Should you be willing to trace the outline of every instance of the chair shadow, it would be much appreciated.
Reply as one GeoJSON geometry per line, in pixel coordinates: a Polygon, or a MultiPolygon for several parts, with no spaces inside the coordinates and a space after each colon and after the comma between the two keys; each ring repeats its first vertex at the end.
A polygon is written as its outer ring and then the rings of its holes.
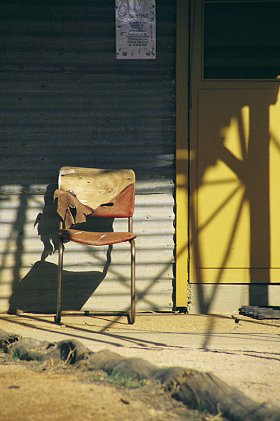
{"type": "MultiPolygon", "coordinates": [[[[13,292],[9,301],[9,308],[8,313],[13,314],[19,311],[34,313],[56,313],[57,285],[57,278],[58,268],[56,264],[46,261],[49,255],[52,255],[58,248],[58,228],[59,218],[56,212],[56,205],[53,199],[53,195],[56,185],[48,185],[44,198],[44,206],[43,211],[38,214],[34,224],[37,228],[40,239],[43,244],[43,249],[40,261],[36,261],[29,272],[18,282],[14,283],[13,288],[13,292]]],[[[109,246],[107,250],[107,256],[103,271],[71,271],[63,270],[62,277],[62,310],[68,310],[79,311],[96,290],[107,274],[111,261],[111,255],[113,246],[109,246]]],[[[86,223],[74,225],[76,229],[81,229],[87,231],[113,231],[113,218],[89,218],[86,223]]]]}
{"type": "MultiPolygon", "coordinates": [[[[23,279],[16,286],[10,299],[10,305],[8,313],[13,314],[20,311],[35,313],[54,313],[56,309],[57,277],[57,265],[44,261],[37,261],[23,279]]],[[[93,293],[98,287],[106,275],[106,271],[75,272],[64,270],[63,273],[62,298],[62,310],[80,310],[93,293]]]]}

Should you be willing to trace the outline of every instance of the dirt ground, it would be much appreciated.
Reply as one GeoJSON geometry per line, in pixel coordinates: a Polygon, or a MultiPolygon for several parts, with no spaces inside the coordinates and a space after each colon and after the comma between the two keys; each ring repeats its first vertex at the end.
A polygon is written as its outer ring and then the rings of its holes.
{"type": "Polygon", "coordinates": [[[181,403],[171,398],[163,390],[161,385],[147,384],[140,387],[123,387],[119,385],[114,385],[109,383],[104,372],[84,373],[68,367],[53,367],[49,365],[37,366],[33,363],[27,363],[11,361],[2,354],[0,358],[0,421],[9,421],[13,419],[20,421],[41,421],[88,420],[101,421],[112,420],[167,421],[180,420],[201,421],[214,420],[219,421],[225,418],[195,411],[189,410],[181,403]]]}
{"type": "MultiPolygon", "coordinates": [[[[231,317],[185,316],[149,315],[138,315],[135,325],[127,325],[128,320],[96,317],[64,317],[62,326],[55,326],[49,316],[4,316],[0,316],[0,327],[7,332],[19,334],[23,337],[55,342],[66,339],[76,339],[93,352],[104,350],[116,352],[124,358],[139,357],[159,367],[169,367],[178,366],[215,374],[219,379],[236,388],[261,405],[266,401],[279,407],[280,386],[280,320],[257,321],[240,317],[237,321],[231,317]]],[[[193,411],[189,412],[182,404],[169,397],[159,385],[144,384],[144,386],[135,388],[110,383],[103,372],[90,373],[48,366],[42,369],[35,364],[11,360],[0,354],[0,421],[20,420],[98,420],[163,420],[222,420],[221,416],[213,416],[193,411]]]]}

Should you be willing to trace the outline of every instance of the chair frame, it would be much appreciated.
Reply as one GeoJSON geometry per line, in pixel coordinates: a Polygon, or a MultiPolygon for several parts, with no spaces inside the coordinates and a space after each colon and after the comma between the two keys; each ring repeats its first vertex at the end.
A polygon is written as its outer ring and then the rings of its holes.
{"type": "MultiPolygon", "coordinates": [[[[110,312],[102,311],[94,312],[96,311],[87,311],[81,312],[85,315],[92,315],[99,314],[111,316],[112,315],[126,315],[128,319],[128,324],[135,324],[136,308],[136,288],[135,284],[136,276],[136,265],[135,260],[136,254],[135,239],[131,239],[133,240],[125,241],[130,243],[130,264],[131,268],[130,273],[130,308],[128,312],[120,312],[114,311],[110,312]]],[[[57,289],[57,296],[56,313],[53,321],[57,324],[61,323],[62,314],[74,314],[74,312],[68,311],[62,311],[62,296],[61,292],[62,290],[63,266],[64,244],[63,237],[60,231],[64,228],[64,224],[61,219],[59,223],[58,248],[58,266],[57,289]]],[[[129,215],[128,220],[128,232],[133,233],[133,217],[129,215]]],[[[79,311],[78,314],[82,314],[79,311]]]]}

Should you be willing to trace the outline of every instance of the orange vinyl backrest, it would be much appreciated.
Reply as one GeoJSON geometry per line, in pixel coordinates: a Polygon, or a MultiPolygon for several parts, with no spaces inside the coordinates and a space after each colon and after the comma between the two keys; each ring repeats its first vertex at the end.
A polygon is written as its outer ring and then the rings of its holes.
{"type": "Polygon", "coordinates": [[[60,168],[59,177],[59,189],[69,192],[75,195],[78,200],[83,204],[93,209],[93,216],[99,217],[116,218],[125,218],[133,216],[135,203],[135,174],[133,170],[128,169],[112,170],[91,168],[75,167],[68,166],[60,168]]]}

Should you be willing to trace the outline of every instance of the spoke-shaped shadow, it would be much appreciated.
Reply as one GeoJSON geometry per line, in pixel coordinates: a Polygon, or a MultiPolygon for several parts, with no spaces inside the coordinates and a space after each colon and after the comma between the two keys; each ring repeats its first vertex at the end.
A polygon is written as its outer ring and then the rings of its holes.
{"type": "MultiPolygon", "coordinates": [[[[270,106],[276,103],[279,88],[275,87],[258,91],[245,90],[224,92],[208,91],[205,95],[204,100],[208,107],[204,103],[198,117],[198,139],[191,144],[190,155],[197,158],[192,163],[193,170],[191,173],[195,179],[192,184],[190,210],[190,221],[191,239],[188,245],[190,249],[195,269],[191,275],[190,281],[197,284],[199,311],[203,313],[211,313],[211,307],[215,301],[219,286],[226,279],[226,271],[241,267],[243,263],[236,261],[236,248],[245,249],[243,244],[239,244],[238,235],[244,228],[244,215],[246,214],[249,237],[248,244],[244,246],[248,247],[247,280],[236,278],[234,282],[248,282],[249,304],[267,306],[269,302],[268,295],[268,287],[271,281],[271,203],[271,186],[271,167],[270,156],[272,143],[274,148],[273,153],[280,154],[279,142],[271,131],[270,106]],[[205,257],[208,247],[216,250],[215,261],[211,261],[205,257]],[[212,283],[211,292],[206,294],[203,284],[212,283]],[[210,236],[211,225],[215,224],[217,234],[210,236]],[[212,269],[211,281],[206,273],[212,269]],[[211,204],[204,201],[206,197],[212,200],[211,204]],[[229,211],[231,216],[225,219],[225,213],[229,211]],[[231,258],[235,251],[235,261],[231,258]],[[235,130],[231,129],[234,121],[235,130]],[[218,191],[223,191],[219,196],[218,191]]],[[[210,333],[214,326],[209,326],[210,333]]]]}

